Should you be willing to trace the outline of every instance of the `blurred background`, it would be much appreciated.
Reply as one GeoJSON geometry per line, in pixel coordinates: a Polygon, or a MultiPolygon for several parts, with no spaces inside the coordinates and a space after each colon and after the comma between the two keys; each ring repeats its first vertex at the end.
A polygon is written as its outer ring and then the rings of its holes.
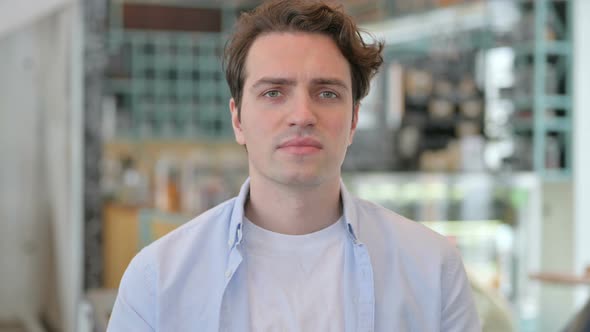
{"type": "MultiPolygon", "coordinates": [[[[235,195],[248,172],[245,151],[233,141],[228,105],[229,93],[221,68],[220,54],[238,14],[261,3],[253,0],[38,0],[34,3],[15,0],[0,0],[0,331],[104,331],[123,271],[138,250],[207,209],[235,195]]],[[[462,251],[485,331],[582,331],[590,316],[590,203],[590,148],[590,64],[590,0],[342,0],[344,6],[367,32],[386,42],[385,63],[373,81],[370,95],[362,102],[357,133],[344,164],[344,180],[351,191],[447,235],[462,251]]]]}

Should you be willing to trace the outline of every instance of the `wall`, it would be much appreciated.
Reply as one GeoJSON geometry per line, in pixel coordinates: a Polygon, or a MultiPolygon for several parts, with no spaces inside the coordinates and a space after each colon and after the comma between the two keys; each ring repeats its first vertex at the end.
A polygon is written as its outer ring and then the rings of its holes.
{"type": "MultiPolygon", "coordinates": [[[[571,182],[549,182],[542,185],[543,202],[542,207],[542,223],[541,270],[549,272],[560,272],[567,273],[572,271],[574,247],[573,243],[574,237],[573,212],[573,195],[571,182]]],[[[561,331],[574,313],[572,288],[568,286],[541,283],[540,291],[539,332],[548,332],[561,331]]]]}
{"type": "Polygon", "coordinates": [[[82,134],[82,67],[79,6],[73,5],[46,16],[25,27],[13,30],[0,37],[0,291],[0,320],[24,319],[28,330],[38,330],[35,322],[42,314],[49,324],[66,332],[76,331],[78,304],[81,298],[82,244],[82,134]]]}
{"type": "Polygon", "coordinates": [[[43,167],[43,151],[41,142],[42,130],[42,119],[39,82],[41,55],[39,36],[35,27],[29,27],[15,32],[0,39],[0,109],[0,320],[10,319],[30,313],[39,312],[46,296],[46,290],[51,273],[50,220],[47,216],[46,184],[41,175],[43,167]]]}
{"type": "MultiPolygon", "coordinates": [[[[590,265],[590,205],[587,200],[590,195],[590,150],[587,145],[590,141],[590,70],[590,38],[590,20],[586,17],[590,10],[590,0],[573,0],[573,81],[573,179],[571,183],[549,184],[544,185],[544,211],[542,269],[582,275],[586,267],[590,265]]],[[[586,301],[590,301],[589,286],[567,286],[543,285],[541,293],[541,320],[543,331],[558,331],[581,307],[586,301]]]]}
{"type": "MultiPolygon", "coordinates": [[[[590,11],[590,1],[584,0],[573,0],[574,8],[573,12],[574,20],[573,28],[574,52],[573,82],[574,132],[573,144],[574,148],[574,244],[574,271],[581,275],[586,267],[590,265],[590,205],[588,200],[590,196],[590,149],[588,145],[590,141],[590,68],[590,37],[590,21],[587,16],[590,11]]],[[[576,296],[576,306],[580,306],[590,298],[589,286],[579,287],[576,296]]]]}

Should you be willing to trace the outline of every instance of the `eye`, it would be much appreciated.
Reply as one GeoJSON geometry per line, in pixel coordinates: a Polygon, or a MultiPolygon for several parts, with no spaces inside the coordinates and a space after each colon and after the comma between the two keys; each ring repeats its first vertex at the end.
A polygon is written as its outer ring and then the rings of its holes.
{"type": "Polygon", "coordinates": [[[266,92],[262,95],[264,96],[272,98],[276,98],[281,96],[281,92],[277,90],[270,90],[266,92]]]}
{"type": "Polygon", "coordinates": [[[320,93],[320,97],[322,98],[329,99],[337,98],[338,97],[337,94],[331,91],[323,91],[320,93]]]}

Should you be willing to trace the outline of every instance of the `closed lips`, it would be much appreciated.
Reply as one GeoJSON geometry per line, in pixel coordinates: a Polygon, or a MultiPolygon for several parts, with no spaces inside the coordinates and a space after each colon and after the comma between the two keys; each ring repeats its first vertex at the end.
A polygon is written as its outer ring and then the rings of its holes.
{"type": "Polygon", "coordinates": [[[323,148],[320,142],[314,139],[310,138],[295,138],[293,139],[287,140],[287,141],[279,145],[279,148],[294,147],[314,147],[319,149],[323,148]]]}

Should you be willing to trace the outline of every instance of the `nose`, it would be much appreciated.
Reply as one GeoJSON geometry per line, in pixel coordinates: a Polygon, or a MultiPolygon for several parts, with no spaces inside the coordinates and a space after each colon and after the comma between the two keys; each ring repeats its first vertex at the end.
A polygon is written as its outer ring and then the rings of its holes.
{"type": "Polygon", "coordinates": [[[306,127],[313,126],[317,123],[317,119],[314,107],[313,102],[310,97],[306,95],[302,94],[295,98],[292,109],[289,115],[289,125],[292,126],[306,127]]]}

